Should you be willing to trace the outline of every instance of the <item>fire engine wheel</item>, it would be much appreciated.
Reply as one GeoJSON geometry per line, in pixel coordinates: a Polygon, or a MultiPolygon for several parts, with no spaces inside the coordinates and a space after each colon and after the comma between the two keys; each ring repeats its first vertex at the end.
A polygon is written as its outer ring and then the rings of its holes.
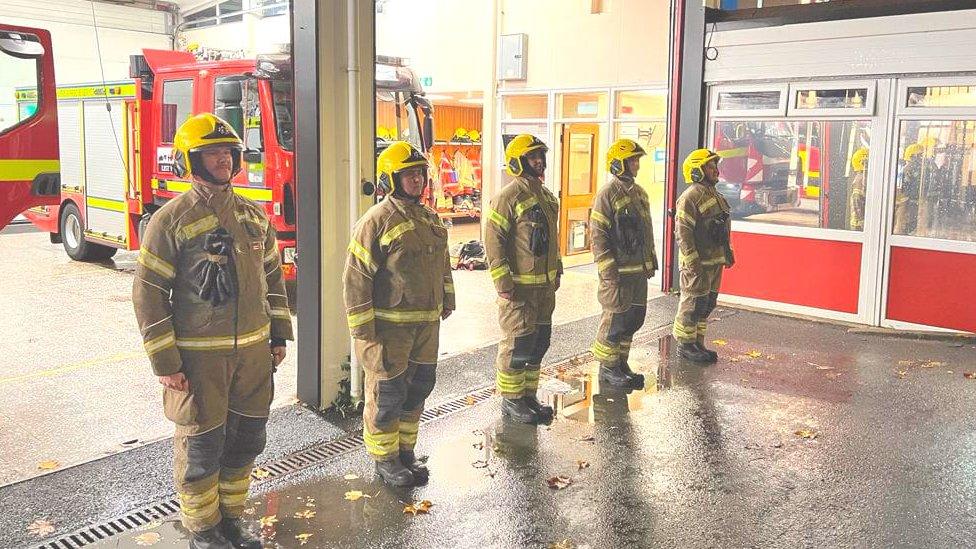
{"type": "Polygon", "coordinates": [[[64,249],[70,258],[79,261],[96,261],[111,258],[117,252],[117,248],[96,244],[85,240],[83,220],[76,205],[69,203],[62,208],[60,222],[60,232],[64,249]]]}

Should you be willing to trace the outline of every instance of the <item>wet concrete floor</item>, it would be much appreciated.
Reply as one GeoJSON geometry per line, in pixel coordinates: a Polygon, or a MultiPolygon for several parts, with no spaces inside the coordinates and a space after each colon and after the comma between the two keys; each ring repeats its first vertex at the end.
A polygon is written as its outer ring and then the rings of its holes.
{"type": "MultiPolygon", "coordinates": [[[[741,312],[712,323],[709,339],[722,356],[718,364],[704,368],[675,358],[670,338],[658,334],[635,346],[631,364],[648,378],[643,390],[621,391],[600,385],[594,362],[569,362],[550,369],[542,391],[558,408],[557,418],[549,425],[527,426],[500,419],[497,397],[421,426],[419,453],[426,454],[432,474],[428,486],[398,490],[388,489],[373,477],[371,464],[361,449],[289,477],[256,485],[247,516],[272,547],[968,547],[976,531],[976,442],[971,411],[976,382],[963,375],[976,369],[972,343],[907,340],[849,334],[843,327],[741,312]]],[[[186,537],[172,521],[104,542],[101,547],[183,547],[186,537]]]]}

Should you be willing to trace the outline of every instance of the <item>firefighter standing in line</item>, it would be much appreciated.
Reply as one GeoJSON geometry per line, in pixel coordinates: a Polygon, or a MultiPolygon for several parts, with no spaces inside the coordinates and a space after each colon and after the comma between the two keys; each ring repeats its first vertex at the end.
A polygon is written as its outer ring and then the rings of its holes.
{"type": "Polygon", "coordinates": [[[679,248],[680,283],[680,302],[673,325],[673,335],[679,344],[678,349],[680,356],[696,362],[708,363],[717,361],[717,353],[704,347],[707,318],[715,308],[723,269],[734,265],[734,256],[729,241],[731,226],[730,207],[727,201],[715,188],[719,174],[717,154],[707,149],[698,149],[689,154],[683,164],[683,175],[690,187],[683,192],[676,203],[676,235],[679,248]]]}
{"type": "Polygon", "coordinates": [[[273,372],[285,356],[285,340],[294,339],[275,233],[261,206],[234,193],[230,181],[241,169],[243,143],[229,124],[209,113],[190,117],[177,131],[174,141],[174,171],[180,178],[192,178],[192,189],[169,202],[153,215],[142,238],[133,290],[133,304],[153,370],[164,388],[163,404],[166,417],[175,423],[174,477],[184,526],[192,532],[190,547],[202,549],[261,548],[261,543],[241,523],[253,462],[265,447],[267,418],[273,395],[273,372]]]}
{"type": "Polygon", "coordinates": [[[848,208],[848,229],[858,231],[864,230],[866,176],[869,154],[867,148],[861,147],[854,152],[851,158],[851,165],[855,174],[851,181],[851,185],[848,208]]]}
{"type": "Polygon", "coordinates": [[[658,267],[654,244],[649,201],[646,191],[635,182],[640,160],[646,153],[638,143],[629,139],[621,139],[612,144],[607,154],[607,168],[614,178],[596,194],[590,218],[590,233],[592,237],[592,249],[599,273],[598,299],[603,309],[603,313],[592,352],[600,362],[600,380],[619,387],[639,388],[643,386],[643,376],[632,371],[628,363],[629,352],[633,336],[644,323],[647,306],[647,280],[653,276],[658,267]]]}
{"type": "Polygon", "coordinates": [[[387,194],[386,198],[369,209],[354,227],[343,277],[348,326],[355,341],[355,351],[365,373],[364,441],[368,453],[375,461],[376,471],[383,481],[395,487],[427,483],[428,469],[416,460],[414,448],[425,400],[434,388],[439,336],[440,320],[448,317],[456,306],[447,241],[447,231],[435,212],[419,202],[427,184],[427,159],[407,142],[399,141],[392,144],[379,155],[376,166],[379,185],[387,194]]]}
{"type": "Polygon", "coordinates": [[[562,266],[558,251],[558,203],[555,197],[543,184],[548,146],[532,135],[522,134],[511,139],[505,150],[507,172],[515,178],[491,200],[485,232],[485,245],[489,263],[488,267],[498,295],[499,322],[504,334],[499,344],[496,362],[496,387],[503,398],[502,413],[521,423],[536,423],[553,419],[553,409],[540,403],[536,396],[542,359],[549,348],[552,328],[551,320],[555,305],[555,291],[559,288],[562,266]]]}

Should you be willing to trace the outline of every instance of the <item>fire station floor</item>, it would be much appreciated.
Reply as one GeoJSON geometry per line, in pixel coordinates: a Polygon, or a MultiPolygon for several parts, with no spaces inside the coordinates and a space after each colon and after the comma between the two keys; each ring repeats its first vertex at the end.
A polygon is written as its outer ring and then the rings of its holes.
{"type": "MultiPolygon", "coordinates": [[[[971,414],[976,382],[965,376],[976,368],[972,340],[922,340],[852,333],[844,327],[721,307],[710,327],[708,341],[721,355],[718,363],[704,368],[676,358],[668,330],[676,299],[665,297],[650,302],[647,325],[635,340],[632,364],[648,378],[644,389],[627,392],[602,387],[585,352],[597,320],[592,316],[558,326],[544,372],[543,391],[557,407],[558,416],[550,425],[522,426],[499,418],[499,399],[483,391],[490,376],[493,345],[443,360],[431,406],[446,411],[422,424],[418,446],[432,472],[428,486],[398,490],[385,488],[374,476],[361,444],[292,473],[255,481],[247,517],[265,535],[268,547],[745,547],[968,547],[976,530],[976,472],[971,464],[976,446],[971,414]],[[431,503],[427,513],[405,513],[404,506],[425,500],[431,503]],[[450,400],[462,403],[452,409],[437,405],[450,400]]],[[[169,497],[169,442],[163,441],[1,489],[0,546],[13,547],[40,541],[27,530],[33,520],[48,520],[57,536],[169,497]]],[[[271,415],[268,452],[260,459],[271,460],[326,438],[352,441],[359,421],[319,415],[288,405],[271,415]]],[[[185,547],[186,536],[172,516],[94,544],[100,547],[185,547]]]]}

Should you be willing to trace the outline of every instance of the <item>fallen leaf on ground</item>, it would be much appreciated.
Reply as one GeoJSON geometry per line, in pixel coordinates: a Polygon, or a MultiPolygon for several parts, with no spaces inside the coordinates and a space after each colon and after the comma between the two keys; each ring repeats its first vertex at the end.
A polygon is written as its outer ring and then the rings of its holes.
{"type": "Polygon", "coordinates": [[[951,371],[947,371],[947,374],[954,374],[954,372],[950,370],[951,371]]]}
{"type": "Polygon", "coordinates": [[[349,473],[351,474],[346,474],[344,477],[345,480],[355,480],[360,478],[358,474],[349,473]]]}
{"type": "Polygon", "coordinates": [[[808,439],[816,439],[819,435],[818,433],[812,430],[808,429],[801,429],[796,431],[795,430],[795,435],[801,438],[808,439]]]}
{"type": "Polygon", "coordinates": [[[136,536],[133,538],[139,546],[151,546],[157,543],[161,540],[161,535],[156,532],[149,532],[136,536]]]}
{"type": "Polygon", "coordinates": [[[730,362],[735,363],[739,362],[740,360],[739,358],[735,357],[730,357],[729,360],[730,362]]]}
{"type": "Polygon", "coordinates": [[[567,487],[573,483],[572,479],[570,477],[563,475],[559,475],[547,479],[547,483],[550,488],[558,490],[561,490],[567,487]]]}
{"type": "Polygon", "coordinates": [[[427,514],[433,505],[433,503],[428,500],[423,500],[416,503],[405,505],[403,511],[404,514],[410,514],[414,516],[418,514],[427,514]]]}
{"type": "Polygon", "coordinates": [[[38,519],[32,522],[26,529],[32,534],[39,537],[44,537],[52,534],[55,530],[54,523],[46,519],[38,519]]]}
{"type": "Polygon", "coordinates": [[[40,470],[52,470],[56,469],[60,466],[60,462],[53,460],[46,460],[38,463],[37,468],[40,470]]]}
{"type": "Polygon", "coordinates": [[[316,511],[308,509],[294,513],[294,518],[299,519],[310,519],[316,517],[316,511]]]}
{"type": "Polygon", "coordinates": [[[478,460],[471,463],[474,468],[480,469],[488,467],[488,463],[486,461],[482,460],[478,460]]]}
{"type": "Polygon", "coordinates": [[[267,528],[273,525],[278,522],[277,515],[268,515],[260,518],[259,523],[262,528],[267,528]]]}
{"type": "Polygon", "coordinates": [[[760,358],[763,356],[762,352],[756,350],[752,350],[745,354],[749,357],[756,359],[756,358],[760,358]]]}
{"type": "Polygon", "coordinates": [[[906,377],[907,371],[903,370],[899,371],[896,371],[896,375],[899,379],[903,379],[906,377]]]}
{"type": "Polygon", "coordinates": [[[361,491],[349,491],[345,493],[345,499],[351,501],[356,501],[362,498],[368,498],[372,497],[366,494],[361,491]]]}
{"type": "Polygon", "coordinates": [[[921,365],[922,368],[932,368],[945,366],[945,362],[934,361],[930,361],[922,364],[921,365]]]}
{"type": "Polygon", "coordinates": [[[260,468],[255,468],[252,472],[252,476],[256,479],[262,479],[266,478],[270,476],[270,472],[260,468]]]}
{"type": "Polygon", "coordinates": [[[590,467],[590,463],[586,461],[582,460],[577,460],[577,462],[578,470],[582,470],[586,468],[590,467]]]}
{"type": "Polygon", "coordinates": [[[816,368],[818,370],[833,370],[834,368],[835,367],[829,366],[823,366],[817,365],[816,368]]]}
{"type": "Polygon", "coordinates": [[[564,539],[564,540],[556,542],[549,544],[548,549],[576,549],[576,545],[568,539],[564,539]]]}
{"type": "Polygon", "coordinates": [[[307,533],[303,533],[295,536],[295,539],[298,540],[300,545],[304,545],[308,543],[308,541],[313,535],[314,534],[307,533]]]}
{"type": "Polygon", "coordinates": [[[729,342],[723,339],[717,339],[712,341],[713,344],[721,346],[726,346],[729,342]]]}
{"type": "Polygon", "coordinates": [[[595,437],[592,435],[586,435],[577,440],[580,442],[595,442],[595,437]]]}
{"type": "Polygon", "coordinates": [[[976,372],[964,372],[963,374],[964,378],[969,379],[976,379],[976,372]]]}
{"type": "Polygon", "coordinates": [[[466,400],[466,404],[467,406],[471,406],[475,404],[477,402],[476,401],[475,397],[471,395],[467,395],[466,400]]]}
{"type": "Polygon", "coordinates": [[[898,361],[898,366],[911,366],[916,364],[916,361],[912,360],[902,360],[898,361]]]}

